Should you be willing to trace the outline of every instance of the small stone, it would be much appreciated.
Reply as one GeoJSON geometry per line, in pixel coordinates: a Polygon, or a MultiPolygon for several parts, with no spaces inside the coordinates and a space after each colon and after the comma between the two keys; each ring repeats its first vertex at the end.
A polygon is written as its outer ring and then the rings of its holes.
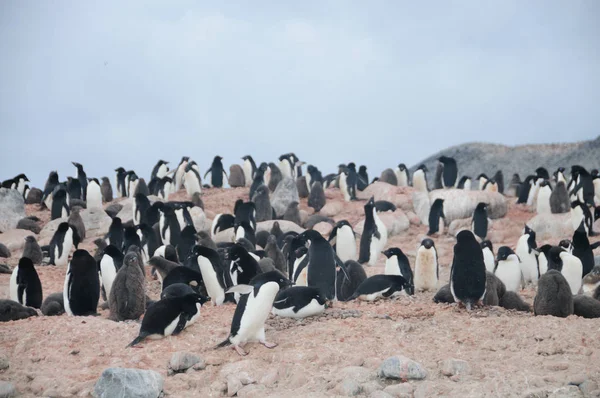
{"type": "Polygon", "coordinates": [[[9,362],[8,358],[4,357],[0,357],[0,370],[5,370],[9,368],[9,362]]]}
{"type": "Polygon", "coordinates": [[[0,398],[8,398],[15,397],[17,396],[17,392],[13,384],[9,382],[4,381],[0,381],[0,398]]]}
{"type": "Polygon", "coordinates": [[[412,398],[414,390],[413,385],[406,383],[397,384],[386,387],[383,391],[390,395],[394,397],[405,398],[412,398]]]}
{"type": "Polygon", "coordinates": [[[237,396],[240,397],[254,397],[258,398],[263,397],[266,395],[264,389],[265,391],[265,387],[261,385],[251,384],[245,386],[237,392],[237,396]]]}
{"type": "Polygon", "coordinates": [[[414,380],[421,380],[426,378],[428,374],[427,370],[419,363],[400,355],[388,358],[384,361],[379,368],[377,373],[379,377],[391,379],[414,380]]]}
{"type": "Polygon", "coordinates": [[[441,368],[442,374],[449,377],[452,376],[468,374],[470,373],[470,367],[467,361],[457,359],[450,359],[443,361],[441,368]]]}
{"type": "Polygon", "coordinates": [[[421,382],[423,383],[419,383],[414,391],[414,398],[426,398],[435,396],[439,396],[441,395],[438,390],[436,392],[435,385],[431,382],[421,382]]]}
{"type": "Polygon", "coordinates": [[[569,368],[569,364],[567,363],[552,363],[547,365],[546,364],[546,369],[552,371],[560,371],[565,370],[569,368]]]}
{"type": "Polygon", "coordinates": [[[546,390],[541,389],[543,390],[539,390],[527,392],[526,393],[524,396],[526,398],[546,398],[549,396],[549,392],[546,390]]]}
{"type": "Polygon", "coordinates": [[[69,354],[72,355],[76,355],[80,353],[80,350],[75,349],[75,350],[70,351],[69,354]]]}
{"type": "Polygon", "coordinates": [[[549,398],[583,398],[583,394],[580,389],[576,386],[570,386],[562,387],[552,392],[548,397],[549,398]]]}
{"type": "Polygon", "coordinates": [[[197,371],[204,370],[207,366],[206,362],[204,360],[200,359],[201,360],[192,366],[193,370],[197,371]]]}
{"type": "Polygon", "coordinates": [[[261,384],[271,388],[273,386],[278,382],[279,378],[279,372],[277,369],[273,369],[266,374],[266,375],[261,378],[260,383],[261,384]]]}
{"type": "Polygon", "coordinates": [[[147,397],[157,397],[161,394],[163,386],[163,378],[159,373],[149,370],[118,368],[109,368],[104,370],[95,385],[92,395],[97,398],[126,397],[138,398],[147,397]]]}
{"type": "Polygon", "coordinates": [[[346,378],[337,385],[336,389],[339,394],[345,396],[350,396],[350,397],[359,395],[361,393],[362,389],[359,383],[354,380],[350,378],[346,378]]]}
{"type": "Polygon", "coordinates": [[[579,388],[584,395],[586,397],[591,396],[595,396],[591,393],[598,390],[598,385],[596,381],[590,380],[585,380],[584,382],[579,385],[579,388]]]}
{"type": "Polygon", "coordinates": [[[173,371],[178,372],[183,372],[190,368],[202,360],[199,356],[186,352],[180,351],[174,353],[171,357],[169,364],[169,366],[173,371]]]}
{"type": "Polygon", "coordinates": [[[363,394],[369,395],[377,391],[381,391],[384,387],[380,382],[376,381],[368,381],[370,382],[363,383],[361,386],[363,394]]]}
{"type": "Polygon", "coordinates": [[[230,398],[231,397],[237,394],[238,391],[242,389],[243,385],[241,381],[236,377],[232,375],[231,375],[227,377],[227,394],[230,398]]]}

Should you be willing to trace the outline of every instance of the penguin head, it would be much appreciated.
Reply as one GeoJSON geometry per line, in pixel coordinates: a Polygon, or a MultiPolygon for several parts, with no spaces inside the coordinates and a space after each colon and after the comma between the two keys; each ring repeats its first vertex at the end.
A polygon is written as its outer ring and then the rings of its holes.
{"type": "Polygon", "coordinates": [[[275,235],[269,235],[267,239],[267,245],[271,245],[272,246],[277,245],[277,239],[275,235]]]}
{"type": "Polygon", "coordinates": [[[488,205],[486,204],[488,203],[480,202],[476,207],[475,211],[483,211],[487,210],[488,205]]]}
{"type": "Polygon", "coordinates": [[[421,246],[425,247],[425,249],[430,249],[434,247],[435,247],[434,241],[432,239],[426,238],[427,239],[423,239],[421,243],[421,246]]]}
{"type": "Polygon", "coordinates": [[[469,230],[461,230],[457,235],[457,244],[461,244],[474,242],[477,243],[477,241],[473,233],[469,230]]]}
{"type": "Polygon", "coordinates": [[[559,241],[559,245],[560,247],[569,252],[571,252],[573,248],[573,246],[570,240],[567,239],[559,241]]]}
{"type": "Polygon", "coordinates": [[[15,181],[22,180],[27,181],[25,182],[30,182],[30,181],[25,174],[22,173],[13,178],[15,181]]]}
{"type": "Polygon", "coordinates": [[[288,287],[293,285],[294,283],[283,275],[280,271],[275,270],[259,274],[250,280],[249,284],[256,287],[269,282],[274,282],[278,284],[280,289],[284,289],[288,287]]]}
{"type": "Polygon", "coordinates": [[[512,249],[506,246],[503,246],[498,249],[497,259],[496,257],[497,262],[510,260],[512,258],[516,258],[518,261],[518,256],[516,255],[512,249]],[[510,257],[513,256],[515,257],[510,257]]]}
{"type": "Polygon", "coordinates": [[[348,163],[347,167],[349,170],[354,171],[356,170],[356,166],[354,162],[349,162],[351,163],[348,163]]]}
{"type": "Polygon", "coordinates": [[[127,266],[134,266],[139,267],[139,259],[138,254],[134,251],[129,251],[125,256],[123,260],[123,264],[127,266]]]}
{"type": "Polygon", "coordinates": [[[373,195],[364,206],[365,212],[371,212],[375,207],[375,203],[373,195]]]}
{"type": "Polygon", "coordinates": [[[125,173],[126,171],[123,167],[119,167],[116,169],[114,170],[119,174],[125,173]]]}
{"type": "Polygon", "coordinates": [[[308,251],[308,248],[304,246],[301,247],[295,250],[295,252],[296,258],[300,258],[305,255],[308,251]]]}
{"type": "Polygon", "coordinates": [[[547,180],[543,180],[540,184],[540,187],[547,187],[545,186],[551,187],[550,184],[551,183],[547,180]]]}
{"type": "Polygon", "coordinates": [[[429,171],[425,164],[421,164],[417,169],[418,170],[422,170],[423,172],[427,172],[429,171]]]}
{"type": "Polygon", "coordinates": [[[445,164],[455,159],[445,156],[440,156],[438,159],[439,162],[443,164],[445,164]]]}
{"type": "Polygon", "coordinates": [[[524,226],[523,235],[527,235],[535,232],[534,231],[533,229],[532,229],[527,225],[524,226]]]}
{"type": "Polygon", "coordinates": [[[549,179],[549,174],[547,170],[543,167],[539,167],[535,170],[537,178],[548,179],[549,179]]]}
{"type": "Polygon", "coordinates": [[[347,220],[340,220],[338,223],[337,221],[336,228],[340,228],[344,226],[348,226],[352,227],[351,226],[347,220]]]}
{"type": "Polygon", "coordinates": [[[25,237],[24,240],[28,243],[35,243],[36,241],[35,237],[30,235],[30,236],[25,237]]]}
{"type": "Polygon", "coordinates": [[[82,170],[82,168],[83,168],[81,164],[76,162],[72,162],[73,166],[75,166],[78,170],[82,170]]]}
{"type": "Polygon", "coordinates": [[[481,173],[477,178],[478,180],[483,178],[483,179],[487,180],[489,179],[487,175],[485,173],[481,173]]]}
{"type": "Polygon", "coordinates": [[[401,171],[405,171],[406,169],[406,165],[403,163],[401,163],[398,165],[398,169],[401,171]]]}
{"type": "Polygon", "coordinates": [[[34,268],[34,265],[32,260],[28,257],[22,257],[19,261],[18,265],[20,270],[27,268],[34,268]]]}
{"type": "Polygon", "coordinates": [[[104,248],[103,252],[103,256],[108,256],[112,258],[114,260],[118,260],[122,261],[123,257],[123,253],[116,246],[112,245],[109,245],[104,248]]]}
{"type": "Polygon", "coordinates": [[[187,162],[189,161],[189,157],[187,156],[183,156],[179,164],[181,165],[182,163],[187,162]]]}
{"type": "Polygon", "coordinates": [[[323,236],[317,231],[315,230],[307,230],[298,236],[302,239],[306,241],[311,241],[323,239],[324,240],[323,236]]]}
{"type": "Polygon", "coordinates": [[[481,242],[481,247],[482,249],[487,248],[493,253],[493,247],[492,242],[488,240],[485,240],[481,242]]]}
{"type": "Polygon", "coordinates": [[[393,247],[381,252],[388,258],[388,259],[394,255],[399,257],[403,255],[403,254],[402,250],[396,247],[393,247]]]}
{"type": "Polygon", "coordinates": [[[560,272],[562,271],[563,263],[561,256],[562,253],[564,253],[564,249],[558,245],[551,247],[547,256],[548,260],[548,270],[552,269],[556,270],[560,272]]]}

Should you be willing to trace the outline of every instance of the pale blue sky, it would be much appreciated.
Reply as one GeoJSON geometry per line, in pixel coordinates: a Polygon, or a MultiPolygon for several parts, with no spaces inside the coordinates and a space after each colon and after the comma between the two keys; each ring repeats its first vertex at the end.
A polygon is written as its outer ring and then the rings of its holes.
{"type": "Polygon", "coordinates": [[[338,163],[351,161],[367,165],[372,176],[401,162],[411,165],[443,148],[472,140],[512,144],[571,141],[593,138],[600,134],[600,1],[555,0],[437,1],[304,1],[300,2],[234,1],[87,1],[0,1],[0,133],[2,140],[0,180],[24,172],[40,187],[50,170],[57,169],[62,179],[75,173],[70,161],[82,162],[89,176],[113,175],[113,169],[120,165],[147,178],[158,157],[177,163],[183,154],[197,160],[203,174],[216,154],[223,156],[226,167],[250,152],[258,162],[292,151],[326,173],[334,171],[338,163]]]}

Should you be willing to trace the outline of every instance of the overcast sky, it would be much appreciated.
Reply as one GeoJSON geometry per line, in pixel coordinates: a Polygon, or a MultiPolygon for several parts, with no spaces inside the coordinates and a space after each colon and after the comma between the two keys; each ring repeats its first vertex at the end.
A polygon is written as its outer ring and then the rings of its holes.
{"type": "Polygon", "coordinates": [[[515,144],[572,141],[593,138],[600,134],[600,1],[555,0],[373,1],[324,0],[295,2],[265,1],[30,1],[0,1],[0,180],[25,172],[37,187],[43,184],[50,170],[58,170],[62,180],[76,171],[70,161],[82,162],[89,176],[113,176],[115,167],[122,166],[146,178],[159,157],[177,164],[183,154],[197,160],[203,174],[216,154],[223,156],[227,167],[249,153],[258,161],[274,161],[280,154],[292,151],[327,174],[339,163],[352,161],[367,165],[372,176],[401,162],[411,165],[445,147],[471,141],[515,144]]]}

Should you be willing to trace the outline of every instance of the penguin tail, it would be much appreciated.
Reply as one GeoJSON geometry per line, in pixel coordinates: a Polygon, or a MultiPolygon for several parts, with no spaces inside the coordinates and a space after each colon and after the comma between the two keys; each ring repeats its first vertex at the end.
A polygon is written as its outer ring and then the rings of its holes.
{"type": "Polygon", "coordinates": [[[142,334],[140,334],[130,343],[125,347],[128,348],[136,345],[143,341],[146,337],[146,335],[142,334]]]}
{"type": "Polygon", "coordinates": [[[216,349],[221,348],[226,346],[231,345],[231,343],[229,337],[222,342],[217,345],[212,349],[216,349]]]}
{"type": "Polygon", "coordinates": [[[472,309],[472,302],[470,301],[466,301],[465,303],[465,307],[468,312],[470,312],[472,309]]]}
{"type": "Polygon", "coordinates": [[[354,293],[349,297],[344,300],[342,300],[346,302],[354,300],[360,295],[358,294],[360,293],[356,292],[354,293]]]}

